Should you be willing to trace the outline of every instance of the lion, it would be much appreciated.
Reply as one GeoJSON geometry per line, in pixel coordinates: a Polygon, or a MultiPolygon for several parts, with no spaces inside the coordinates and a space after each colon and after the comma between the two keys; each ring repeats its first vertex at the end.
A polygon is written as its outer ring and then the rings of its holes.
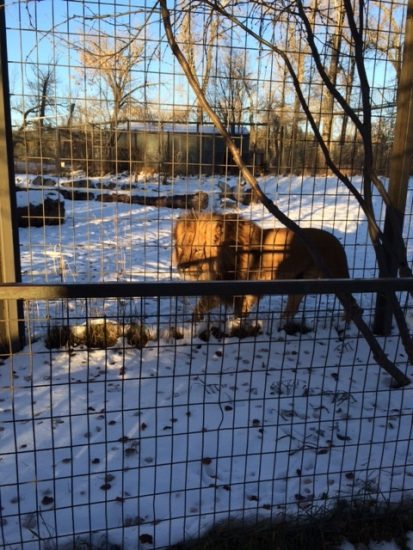
{"type": "MultiPolygon", "coordinates": [[[[335,236],[325,230],[312,228],[302,229],[304,239],[323,260],[323,269],[317,264],[303,240],[292,231],[286,228],[274,229],[263,229],[253,222],[232,214],[206,213],[192,213],[178,218],[174,228],[175,247],[173,260],[183,278],[202,280],[261,280],[335,278],[349,278],[348,262],[343,246],[335,236]]],[[[253,295],[232,298],[219,296],[204,296],[199,299],[194,311],[194,320],[201,320],[207,312],[222,302],[232,305],[236,317],[246,317],[260,297],[253,295]]],[[[289,296],[281,318],[287,323],[291,323],[298,310],[304,295],[294,294],[289,296]]]]}

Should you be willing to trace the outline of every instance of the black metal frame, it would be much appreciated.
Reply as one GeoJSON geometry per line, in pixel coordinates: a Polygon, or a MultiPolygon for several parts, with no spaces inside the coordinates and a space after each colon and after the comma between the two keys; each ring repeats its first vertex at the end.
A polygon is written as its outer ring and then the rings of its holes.
{"type": "MultiPolygon", "coordinates": [[[[378,455],[365,466],[359,465],[349,472],[345,457],[333,467],[327,461],[322,473],[308,469],[309,457],[320,464],[333,452],[356,456],[369,453],[376,442],[354,437],[351,431],[354,424],[365,422],[411,425],[411,409],[398,392],[394,393],[375,371],[364,380],[364,386],[352,382],[358,368],[365,370],[365,365],[343,361],[338,367],[327,359],[313,361],[316,350],[352,345],[352,340],[342,342],[330,328],[323,333],[299,334],[293,342],[274,333],[254,342],[255,355],[247,369],[241,341],[230,339],[204,341],[194,338],[190,345],[161,339],[151,348],[162,363],[162,355],[173,349],[178,358],[203,353],[208,366],[202,374],[190,359],[187,367],[178,363],[151,376],[144,373],[143,351],[133,349],[125,339],[106,349],[101,367],[97,368],[93,349],[70,344],[59,348],[27,348],[21,352],[23,360],[18,369],[19,356],[1,360],[0,367],[7,376],[0,387],[5,403],[13,398],[14,404],[2,425],[1,436],[10,443],[2,458],[16,465],[17,481],[5,479],[1,486],[4,510],[0,512],[0,538],[17,545],[27,541],[28,531],[39,535],[39,541],[31,540],[32,546],[47,544],[87,544],[92,548],[109,548],[116,535],[128,549],[132,530],[143,545],[152,540],[157,549],[155,522],[140,516],[140,499],[167,499],[174,503],[172,476],[169,497],[156,484],[163,477],[156,472],[158,455],[146,455],[144,449],[177,439],[172,445],[189,445],[197,436],[202,444],[197,455],[176,456],[172,451],[166,464],[159,460],[159,467],[186,473],[197,466],[205,471],[197,486],[183,486],[185,502],[190,502],[194,492],[216,491],[225,495],[238,490],[244,483],[236,478],[237,464],[242,458],[238,448],[232,447],[213,456],[207,438],[233,441],[244,431],[251,440],[280,432],[271,449],[258,447],[253,455],[265,472],[267,462],[286,461],[288,468],[286,480],[275,470],[270,481],[257,470],[257,478],[244,481],[247,500],[244,508],[228,508],[228,518],[234,513],[253,521],[261,506],[271,519],[279,517],[279,507],[261,499],[255,485],[271,483],[276,498],[277,486],[290,480],[299,487],[295,495],[278,493],[286,508],[296,506],[298,513],[311,514],[316,507],[334,505],[334,499],[320,494],[316,484],[326,476],[339,476],[350,501],[358,501],[358,490],[365,490],[362,498],[374,497],[375,484],[368,486],[369,479],[379,467],[378,481],[401,466],[384,462],[378,455]],[[209,407],[216,407],[222,414],[222,426],[208,426],[209,407]],[[79,486],[92,487],[97,478],[100,485],[81,502],[77,502],[79,486]],[[95,529],[94,507],[107,510],[102,529],[95,529]],[[70,518],[75,528],[72,534],[60,532],[58,518],[70,518]],[[220,463],[229,463],[230,480],[234,472],[234,483],[223,483],[219,468],[220,463]],[[148,496],[141,488],[145,475],[153,475],[156,483],[148,496]],[[37,508],[27,513],[24,496],[30,493],[32,486],[37,508]],[[49,424],[53,427],[49,437],[38,443],[37,429],[49,424]],[[41,471],[41,453],[60,470],[41,471]],[[234,411],[244,408],[249,412],[241,423],[231,419],[234,411]],[[80,371],[72,368],[72,354],[82,358],[85,367],[80,371]],[[304,441],[286,440],[288,430],[301,433],[304,441]],[[174,396],[169,404],[161,399],[165,384],[174,396]],[[149,404],[145,395],[147,382],[155,389],[153,399],[149,404]],[[86,455],[85,470],[77,471],[76,457],[86,455]],[[80,510],[88,516],[83,530],[77,528],[80,510]],[[122,458],[114,464],[107,458],[115,447],[122,458]],[[166,414],[169,422],[150,425],[147,418],[161,418],[166,414]],[[371,410],[369,402],[385,402],[389,408],[371,410]],[[19,525],[12,539],[5,537],[8,525],[19,525]],[[65,484],[71,488],[66,501],[61,498],[60,487],[65,484]],[[113,478],[126,493],[120,494],[110,489],[113,478]],[[232,399],[227,396],[228,380],[237,388],[232,399]],[[308,411],[308,418],[295,417],[295,408],[308,411]],[[82,408],[74,408],[79,390],[84,399],[82,408]],[[20,438],[23,427],[31,435],[33,443],[20,438]],[[125,401],[130,387],[137,389],[133,401],[125,401]],[[28,397],[27,408],[20,410],[22,391],[28,397]],[[134,357],[135,372],[130,362],[123,373],[125,357],[134,357]],[[205,430],[192,423],[197,414],[201,417],[205,430]],[[122,509],[118,525],[109,513],[122,509]],[[325,445],[326,433],[335,438],[331,448],[325,445]],[[132,418],[136,424],[136,434],[126,430],[132,418]],[[22,474],[22,467],[36,477],[36,483],[22,474]],[[175,391],[181,386],[189,389],[175,399],[175,391]],[[43,377],[40,363],[48,363],[47,377],[43,377]],[[239,357],[232,365],[226,365],[223,358],[239,357]],[[400,410],[390,409],[391,400],[400,402],[400,410]],[[82,438],[75,437],[76,425],[85,432],[82,438]],[[50,525],[48,535],[41,531],[42,523],[50,525]],[[193,398],[193,383],[202,389],[193,398]],[[117,397],[111,391],[116,384],[121,388],[117,397]],[[12,507],[9,500],[15,492],[18,498],[12,507]],[[250,393],[261,383],[261,394],[250,393]],[[257,502],[257,512],[251,511],[249,504],[257,502]],[[39,457],[32,466],[32,457],[38,450],[39,457]],[[309,350],[306,354],[293,345],[309,350]],[[59,396],[66,396],[64,407],[59,396]],[[112,366],[117,356],[117,370],[112,366]]],[[[50,330],[56,323],[94,321],[88,298],[178,297],[205,294],[267,294],[351,292],[413,292],[413,279],[299,280],[264,282],[219,281],[215,282],[129,283],[40,285],[12,284],[0,285],[0,300],[57,301],[63,304],[60,318],[41,317],[40,322],[50,330]],[[68,300],[85,299],[85,318],[71,317],[68,300]]],[[[388,426],[383,444],[409,446],[409,434],[388,426]]],[[[176,508],[163,518],[165,522],[192,522],[198,512],[176,508]]],[[[404,503],[409,499],[408,479],[403,477],[402,486],[390,485],[384,498],[398,498],[404,503]]],[[[167,326],[170,320],[167,315],[157,318],[158,327],[167,326]]],[[[199,523],[216,512],[199,511],[199,523]]],[[[413,463],[406,454],[406,471],[413,469],[413,463]]],[[[408,360],[399,356],[399,365],[405,368],[408,360]]],[[[118,317],[118,323],[127,325],[126,318],[118,317]]],[[[279,314],[277,310],[270,320],[270,326],[279,314]]],[[[379,496],[373,504],[379,506],[379,496]]]]}
{"type": "Polygon", "coordinates": [[[211,295],[243,295],[247,294],[260,295],[283,295],[295,293],[306,294],[334,294],[338,292],[363,293],[413,291],[413,278],[377,278],[373,279],[323,279],[260,281],[207,281],[163,282],[107,283],[91,284],[85,283],[77,284],[0,284],[0,299],[9,300],[46,300],[62,298],[114,298],[186,296],[211,295]]]}

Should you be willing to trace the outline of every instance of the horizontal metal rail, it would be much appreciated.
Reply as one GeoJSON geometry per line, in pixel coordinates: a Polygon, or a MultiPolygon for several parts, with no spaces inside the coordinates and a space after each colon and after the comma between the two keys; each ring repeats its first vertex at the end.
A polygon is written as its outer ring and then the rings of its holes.
{"type": "Polygon", "coordinates": [[[260,295],[309,294],[360,293],[366,293],[402,291],[413,292],[413,278],[377,278],[375,279],[324,279],[260,281],[199,281],[133,282],[129,283],[121,282],[100,283],[40,284],[10,283],[0,284],[0,300],[42,300],[88,298],[116,298],[188,296],[207,295],[243,295],[247,294],[260,295]]]}

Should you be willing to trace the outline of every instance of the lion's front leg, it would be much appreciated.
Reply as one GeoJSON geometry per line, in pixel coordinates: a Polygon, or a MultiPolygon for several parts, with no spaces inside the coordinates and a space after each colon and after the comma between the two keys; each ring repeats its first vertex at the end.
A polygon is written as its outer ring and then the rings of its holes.
{"type": "Polygon", "coordinates": [[[258,300],[258,296],[249,295],[244,296],[236,296],[234,299],[234,313],[235,317],[230,324],[230,328],[229,332],[230,336],[241,338],[254,337],[262,333],[262,324],[257,320],[252,321],[247,320],[248,315],[258,300]]]}
{"type": "Polygon", "coordinates": [[[202,296],[198,301],[194,309],[192,316],[194,322],[201,321],[204,317],[205,313],[206,313],[215,307],[220,304],[220,300],[218,296],[202,296]]]}
{"type": "Polygon", "coordinates": [[[236,317],[243,318],[247,317],[251,310],[254,306],[258,299],[258,296],[249,295],[244,296],[236,296],[234,299],[234,313],[236,317]]]}

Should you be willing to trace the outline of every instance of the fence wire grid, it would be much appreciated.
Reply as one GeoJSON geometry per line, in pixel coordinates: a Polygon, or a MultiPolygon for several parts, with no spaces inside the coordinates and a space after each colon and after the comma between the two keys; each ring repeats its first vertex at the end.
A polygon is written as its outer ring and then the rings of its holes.
{"type": "MultiPolygon", "coordinates": [[[[406,59],[402,57],[408,25],[408,3],[394,0],[295,2],[185,2],[45,0],[2,2],[1,54],[7,54],[2,83],[9,91],[2,123],[10,155],[0,160],[12,185],[0,188],[12,206],[0,208],[0,470],[0,544],[7,548],[164,548],[200,537],[221,522],[299,519],[334,507],[339,500],[380,506],[410,503],[413,489],[412,385],[395,385],[386,361],[403,376],[412,377],[410,282],[384,270],[370,241],[367,210],[386,235],[390,217],[380,184],[393,199],[395,155],[403,155],[395,130],[406,59]],[[316,281],[321,272],[313,256],[290,241],[292,262],[284,274],[276,269],[275,236],[284,225],[259,201],[259,190],[309,235],[326,235],[314,242],[335,281],[316,281]],[[230,298],[236,294],[262,296],[246,318],[239,319],[230,298]],[[396,301],[399,307],[388,330],[376,337],[369,331],[396,301]],[[350,307],[354,323],[343,320],[343,298],[351,291],[361,310],[350,307]],[[290,295],[304,295],[294,317],[285,319],[290,295]],[[214,308],[196,316],[204,295],[219,295],[214,308]],[[24,345],[16,351],[13,330],[24,336],[24,345]],[[179,249],[190,253],[179,267],[179,249]],[[188,220],[181,234],[176,230],[181,219],[188,220]],[[344,253],[347,269],[337,268],[344,253]],[[211,110],[220,122],[212,124],[211,110]]],[[[407,178],[401,212],[408,267],[412,256],[412,180],[407,178]]],[[[400,250],[396,234],[390,248],[400,250]]]]}

